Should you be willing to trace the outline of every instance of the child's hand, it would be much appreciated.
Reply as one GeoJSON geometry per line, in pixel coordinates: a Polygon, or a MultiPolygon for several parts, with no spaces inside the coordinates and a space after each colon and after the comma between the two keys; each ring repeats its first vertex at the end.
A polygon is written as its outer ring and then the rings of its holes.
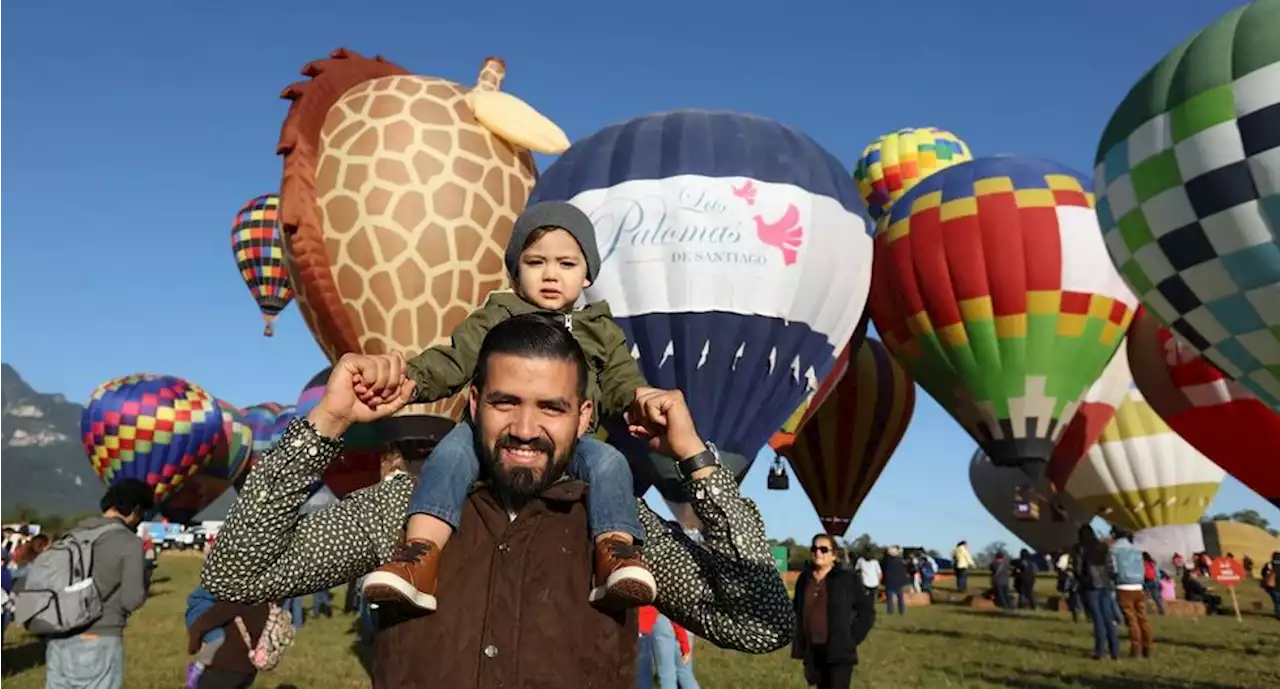
{"type": "MultiPolygon", "coordinates": [[[[400,395],[400,381],[392,381],[388,380],[386,384],[379,386],[377,382],[373,381],[366,382],[362,374],[357,372],[352,375],[352,384],[353,390],[358,400],[371,408],[376,407],[381,404],[389,402],[400,395]]],[[[391,354],[403,368],[404,362],[403,355],[398,352],[391,354]]]]}
{"type": "Polygon", "coordinates": [[[643,398],[657,392],[663,392],[659,389],[650,387],[637,387],[634,392],[634,402],[638,403],[643,398]]]}

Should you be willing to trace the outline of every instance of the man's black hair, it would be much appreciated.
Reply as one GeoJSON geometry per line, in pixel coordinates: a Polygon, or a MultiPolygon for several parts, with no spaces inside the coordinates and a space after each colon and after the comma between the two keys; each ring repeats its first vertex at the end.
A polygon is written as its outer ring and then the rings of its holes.
{"type": "Polygon", "coordinates": [[[103,512],[113,509],[121,515],[126,516],[133,514],[137,510],[140,516],[146,514],[154,508],[153,488],[145,482],[135,478],[129,478],[120,481],[110,486],[100,501],[100,507],[103,512]]]}
{"type": "Polygon", "coordinates": [[[545,312],[535,312],[514,316],[496,325],[488,331],[481,345],[477,358],[473,376],[473,383],[481,392],[485,389],[488,359],[495,354],[505,354],[523,357],[573,362],[578,370],[577,390],[579,401],[587,399],[588,365],[583,351],[567,328],[564,315],[545,312]]]}

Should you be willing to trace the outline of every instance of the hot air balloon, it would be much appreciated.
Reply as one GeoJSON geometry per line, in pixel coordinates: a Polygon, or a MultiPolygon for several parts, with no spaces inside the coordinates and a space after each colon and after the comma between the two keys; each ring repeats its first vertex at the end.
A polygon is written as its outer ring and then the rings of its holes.
{"type": "MultiPolygon", "coordinates": [[[[387,447],[373,424],[357,424],[350,427],[343,436],[344,450],[342,456],[328,467],[323,476],[323,485],[327,486],[340,498],[353,491],[376,483],[380,478],[380,460],[387,447]]],[[[305,386],[291,415],[304,417],[321,401],[332,369],[326,368],[315,375],[305,386]]],[[[285,418],[278,428],[282,436],[289,419],[285,418]]]]}
{"type": "MultiPolygon", "coordinates": [[[[640,117],[604,129],[577,142],[543,173],[529,201],[567,201],[581,208],[594,222],[603,268],[585,296],[588,301],[607,300],[649,382],[656,387],[684,390],[700,433],[718,446],[727,465],[743,473],[762,446],[831,368],[838,353],[848,344],[862,315],[870,271],[870,239],[857,211],[857,193],[839,161],[804,134],[766,118],[733,113],[688,110],[640,117]]],[[[611,432],[610,439],[630,457],[641,481],[658,485],[666,499],[685,501],[674,464],[667,458],[654,459],[624,432],[611,432]]]]}
{"type": "Polygon", "coordinates": [[[1182,524],[1148,528],[1133,534],[1133,542],[1138,549],[1150,553],[1160,566],[1173,574],[1172,558],[1175,553],[1181,554],[1185,560],[1195,553],[1204,552],[1213,557],[1225,556],[1228,552],[1238,559],[1248,556],[1258,563],[1269,561],[1273,552],[1280,551],[1280,539],[1253,525],[1231,521],[1212,521],[1193,524],[1182,524]]]}
{"type": "Polygon", "coordinates": [[[264,336],[273,336],[273,323],[280,312],[290,303],[294,295],[284,261],[284,249],[279,223],[279,196],[267,194],[251,199],[237,214],[232,230],[232,249],[242,277],[258,305],[265,323],[264,336]]]}
{"type": "Polygon", "coordinates": [[[297,408],[295,405],[288,405],[281,410],[271,427],[270,431],[268,448],[276,444],[283,435],[290,421],[298,415],[297,408]]]}
{"type": "Polygon", "coordinates": [[[254,440],[252,430],[243,414],[232,405],[219,400],[218,404],[222,412],[224,440],[218,443],[209,462],[186,482],[185,487],[169,499],[162,509],[163,516],[173,522],[188,523],[221,496],[227,489],[239,482],[247,471],[254,440]]]}
{"type": "Polygon", "coordinates": [[[1163,422],[1136,387],[1132,387],[1118,408],[1115,415],[1092,448],[1067,479],[1065,491],[1083,505],[1112,524],[1135,531],[1154,526],[1193,523],[1199,520],[1217,493],[1225,473],[1179,436],[1163,422]]]}
{"type": "Polygon", "coordinates": [[[253,438],[253,452],[259,452],[264,451],[270,447],[272,430],[280,414],[287,408],[292,408],[275,402],[263,402],[240,409],[240,411],[251,430],[253,438]]]}
{"type": "Polygon", "coordinates": [[[1261,402],[1238,383],[1230,379],[1142,309],[1130,329],[1130,363],[1136,385],[1164,421],[1185,440],[1233,477],[1280,507],[1280,415],[1261,402]]]}
{"type": "Polygon", "coordinates": [[[882,472],[904,434],[914,409],[914,384],[879,341],[868,337],[861,343],[846,370],[824,380],[811,405],[812,412],[801,425],[792,444],[778,451],[789,460],[794,472],[818,513],[827,534],[839,537],[843,536],[856,512],[882,472]]]}
{"type": "Polygon", "coordinates": [[[1280,209],[1280,138],[1276,115],[1280,100],[1280,1],[1260,0],[1236,8],[1171,51],[1138,81],[1116,110],[1101,137],[1095,160],[1099,220],[1112,261],[1154,317],[1274,410],[1280,411],[1280,292],[1280,209]]]}
{"type": "MultiPolygon", "coordinates": [[[[834,385],[842,379],[849,364],[850,347],[846,346],[840,353],[828,374],[814,391],[810,392],[778,431],[774,433],[769,442],[770,447],[776,452],[793,444],[796,432],[811,415],[810,410],[817,410],[813,400],[825,399],[834,385]]],[[[863,318],[855,332],[850,344],[864,342],[870,315],[864,312],[863,318]]]]}
{"type": "Polygon", "coordinates": [[[185,482],[204,468],[226,442],[222,412],[216,399],[198,385],[173,376],[136,374],[107,381],[95,389],[82,415],[81,428],[83,445],[95,472],[108,486],[126,478],[140,479],[153,487],[157,506],[162,506],[184,487],[185,482]]]}
{"type": "MultiPolygon", "coordinates": [[[[432,345],[446,343],[455,327],[485,301],[489,292],[508,285],[503,256],[516,217],[523,209],[537,173],[530,150],[556,154],[569,145],[563,131],[524,103],[499,90],[507,67],[499,58],[485,60],[474,89],[442,78],[415,75],[381,58],[367,59],[351,51],[339,50],[305,67],[306,80],[287,87],[283,95],[292,102],[277,149],[284,157],[281,209],[290,274],[304,319],[331,362],[348,352],[374,354],[398,351],[411,356],[432,345]]],[[[452,428],[466,406],[464,394],[428,405],[412,405],[380,425],[385,438],[440,438],[452,428]]]]}
{"type": "MultiPolygon", "coordinates": [[[[781,453],[783,449],[791,447],[795,442],[797,432],[804,422],[817,410],[816,401],[827,397],[832,386],[844,376],[849,364],[849,346],[842,350],[831,371],[815,391],[811,392],[786,421],[780,430],[774,433],[768,444],[775,453],[767,479],[768,488],[774,490],[788,490],[790,483],[785,468],[786,461],[781,453]]],[[[860,342],[865,335],[864,329],[861,337],[855,334],[855,341],[860,342]]]]}
{"type": "Polygon", "coordinates": [[[1130,321],[1136,301],[1108,264],[1098,232],[1088,180],[1056,162],[1002,155],[961,163],[924,178],[896,203],[877,231],[870,307],[873,321],[891,352],[913,378],[958,420],[998,466],[1049,461],[1058,438],[1076,414],[1079,400],[1112,358],[1130,321]]]}
{"type": "Polygon", "coordinates": [[[255,408],[247,408],[246,411],[253,410],[253,414],[245,416],[253,431],[253,451],[247,461],[244,469],[234,481],[234,487],[238,492],[242,489],[245,478],[256,462],[257,457],[275,446],[283,435],[289,423],[296,415],[296,407],[292,405],[281,406],[276,403],[263,403],[255,408]],[[269,409],[277,406],[280,407],[268,425],[265,421],[264,416],[267,412],[263,408],[269,409]]]}
{"type": "Polygon", "coordinates": [[[1044,475],[1032,479],[1021,468],[996,466],[983,451],[977,450],[971,459],[969,473],[971,486],[978,499],[996,521],[1037,552],[1046,553],[1069,549],[1077,543],[1079,526],[1092,522],[1093,515],[1089,509],[1075,501],[1070,495],[1052,492],[1044,475]],[[1034,520],[1023,519],[1013,510],[1019,496],[1034,503],[1040,512],[1039,518],[1034,520]]]}
{"type": "Polygon", "coordinates": [[[972,160],[971,152],[967,144],[951,132],[931,127],[921,128],[907,128],[879,137],[865,148],[854,169],[853,176],[862,199],[873,221],[878,221],[888,213],[890,207],[921,179],[928,175],[956,164],[972,160]]]}
{"type": "Polygon", "coordinates": [[[1089,388],[1081,399],[1076,414],[1058,439],[1045,473],[1054,492],[1063,490],[1071,473],[1098,439],[1114,417],[1117,406],[1124,400],[1133,382],[1130,371],[1125,338],[1100,376],[1089,388]]]}

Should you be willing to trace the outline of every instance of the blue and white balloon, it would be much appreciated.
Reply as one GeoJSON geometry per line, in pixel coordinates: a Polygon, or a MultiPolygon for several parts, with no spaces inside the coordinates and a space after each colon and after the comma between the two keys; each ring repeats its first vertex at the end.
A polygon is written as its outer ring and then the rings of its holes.
{"type": "MultiPolygon", "coordinates": [[[[651,386],[684,390],[702,436],[716,444],[741,477],[760,448],[829,371],[839,351],[849,342],[863,313],[869,289],[872,254],[871,232],[858,213],[860,198],[844,165],[806,135],[769,119],[735,113],[686,110],[640,117],[606,128],[574,144],[540,177],[529,202],[568,201],[581,209],[594,221],[602,264],[599,276],[583,297],[588,301],[607,300],[651,386]]],[[[668,500],[685,501],[671,459],[653,459],[623,432],[610,432],[610,440],[631,456],[641,484],[656,484],[668,500]]]]}

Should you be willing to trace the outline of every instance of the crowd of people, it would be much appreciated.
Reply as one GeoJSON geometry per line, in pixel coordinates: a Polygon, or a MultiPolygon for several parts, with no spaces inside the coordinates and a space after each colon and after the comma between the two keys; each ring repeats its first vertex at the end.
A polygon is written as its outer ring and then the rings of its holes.
{"type": "MultiPolygon", "coordinates": [[[[860,646],[874,625],[876,596],[883,586],[887,614],[906,615],[907,591],[929,592],[939,564],[926,552],[891,546],[879,560],[864,552],[849,566],[829,535],[813,538],[810,562],[791,597],[773,561],[757,507],[741,496],[733,472],[721,467],[719,451],[700,436],[681,391],[648,387],[606,305],[574,306],[601,267],[592,222],[569,203],[533,205],[516,221],[506,258],[515,291],[497,293],[455,329],[450,345],[432,348],[408,361],[398,354],[344,355],[333,367],[322,397],[305,418],[296,418],[248,472],[239,498],[205,559],[200,586],[188,598],[189,689],[245,688],[280,661],[305,619],[303,596],[312,595],[313,615],[333,615],[331,590],[347,584],[370,645],[375,686],[650,686],[655,674],[662,689],[693,688],[693,635],[722,648],[760,655],[790,645],[810,685],[824,688],[849,687],[860,646]],[[408,405],[447,397],[466,390],[468,413],[416,472],[390,456],[380,482],[300,518],[311,489],[342,452],[342,436],[351,426],[384,420],[408,405]],[[673,462],[702,537],[696,538],[634,496],[626,458],[592,434],[601,414],[618,416],[631,434],[673,462]]],[[[97,515],[45,547],[68,556],[43,559],[29,538],[12,555],[26,559],[28,582],[44,577],[16,599],[15,618],[45,641],[49,687],[117,689],[123,682],[125,626],[145,599],[156,554],[134,531],[153,507],[151,486],[127,479],[108,489],[97,515]]],[[[1146,615],[1145,561],[1123,534],[1108,544],[1088,530],[1068,559],[1071,580],[1094,624],[1097,656],[1117,656],[1116,615],[1129,621],[1134,655],[1148,656],[1154,639],[1146,615]]],[[[1007,591],[1015,581],[1019,607],[1035,608],[1035,560],[1025,551],[1012,563],[1002,553],[993,564],[994,596],[1000,607],[1014,607],[1007,591]]],[[[958,586],[964,592],[974,561],[963,541],[953,552],[958,586]]]]}
{"type": "Polygon", "coordinates": [[[27,572],[31,564],[51,543],[48,534],[32,533],[28,525],[24,524],[18,527],[3,527],[3,589],[0,593],[0,609],[2,609],[3,629],[6,633],[13,618],[13,604],[9,595],[24,586],[27,572]]]}

